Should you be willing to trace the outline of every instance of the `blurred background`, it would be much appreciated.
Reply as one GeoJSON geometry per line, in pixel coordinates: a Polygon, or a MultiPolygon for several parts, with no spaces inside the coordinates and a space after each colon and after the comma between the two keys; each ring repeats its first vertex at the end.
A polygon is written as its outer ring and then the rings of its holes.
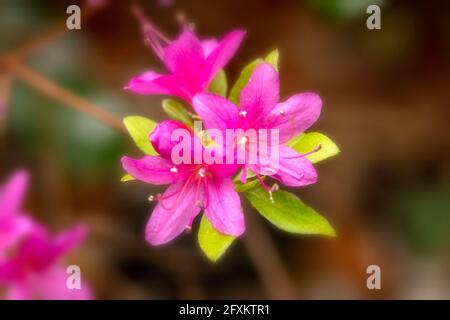
{"type": "MultiPolygon", "coordinates": [[[[125,154],[137,157],[141,154],[129,137],[61,103],[0,67],[0,181],[17,168],[27,168],[32,173],[32,182],[27,195],[26,209],[56,232],[79,221],[85,221],[90,229],[90,240],[67,261],[78,265],[99,299],[113,299],[218,298],[357,299],[367,298],[396,299],[450,299],[450,72],[450,3],[445,1],[375,0],[247,0],[205,1],[197,0],[136,0],[156,24],[174,39],[181,28],[177,18],[182,15],[195,24],[197,32],[204,37],[218,37],[237,27],[247,29],[247,36],[236,56],[227,67],[229,82],[237,79],[240,69],[252,60],[278,47],[281,53],[281,92],[283,98],[300,91],[316,91],[322,96],[325,105],[320,120],[311,130],[326,133],[341,147],[341,154],[317,165],[320,179],[317,184],[294,191],[308,204],[327,217],[339,234],[337,239],[288,235],[272,227],[243,200],[249,227],[244,239],[237,241],[217,265],[210,264],[198,248],[195,234],[184,236],[164,247],[152,248],[144,241],[144,227],[152,206],[146,198],[162,189],[135,182],[121,183],[120,157],[125,154]],[[381,30],[368,30],[366,8],[370,3],[381,6],[381,30]],[[366,268],[373,264],[381,267],[382,290],[368,290],[366,268]]],[[[82,1],[54,1],[0,0],[0,53],[11,53],[21,49],[27,66],[46,79],[119,117],[136,114],[160,121],[166,117],[160,109],[161,97],[140,96],[121,90],[132,76],[149,69],[163,70],[163,66],[144,44],[139,25],[130,12],[131,1],[91,1],[82,10],[82,31],[65,30],[66,9],[69,4],[84,5],[82,1]]]]}

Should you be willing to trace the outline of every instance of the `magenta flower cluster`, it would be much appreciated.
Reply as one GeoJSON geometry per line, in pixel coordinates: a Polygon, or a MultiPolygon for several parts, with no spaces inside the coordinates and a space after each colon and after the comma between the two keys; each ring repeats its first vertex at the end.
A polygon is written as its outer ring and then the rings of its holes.
{"type": "Polygon", "coordinates": [[[240,172],[240,182],[245,183],[249,174],[257,177],[268,192],[274,191],[264,183],[263,176],[269,176],[287,186],[299,187],[317,182],[317,174],[311,162],[302,154],[287,146],[287,142],[310,127],[319,117],[322,103],[320,97],[314,93],[298,93],[280,103],[279,89],[280,85],[278,72],[271,64],[262,62],[255,67],[248,81],[240,93],[239,105],[235,105],[224,97],[207,91],[209,86],[215,77],[233,57],[246,33],[240,30],[232,31],[220,41],[212,40],[200,40],[192,30],[187,27],[175,41],[168,41],[159,37],[157,32],[149,32],[149,42],[168,70],[168,74],[161,74],[154,71],[148,71],[132,79],[125,88],[139,94],[150,95],[158,94],[175,96],[187,102],[201,119],[206,129],[216,129],[224,132],[228,129],[237,129],[248,130],[274,129],[278,130],[280,138],[278,147],[279,165],[276,169],[266,165],[246,162],[239,164],[177,164],[172,161],[171,154],[176,142],[171,139],[172,131],[181,128],[191,131],[192,144],[197,143],[198,136],[186,125],[174,120],[167,120],[159,123],[149,137],[148,143],[152,145],[159,155],[147,155],[140,159],[134,159],[126,156],[122,158],[122,165],[126,172],[135,179],[154,185],[169,185],[164,194],[150,197],[158,202],[152,213],[146,228],[146,240],[153,245],[160,245],[169,242],[186,230],[190,230],[194,220],[202,210],[215,229],[222,234],[237,237],[243,234],[245,230],[244,216],[239,197],[232,179],[240,172]]]}

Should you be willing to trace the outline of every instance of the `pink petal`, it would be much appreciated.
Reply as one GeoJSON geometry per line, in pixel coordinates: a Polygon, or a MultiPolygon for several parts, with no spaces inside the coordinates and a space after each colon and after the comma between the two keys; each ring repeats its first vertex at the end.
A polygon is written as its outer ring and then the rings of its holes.
{"type": "Polygon", "coordinates": [[[124,170],[130,175],[136,179],[155,185],[163,185],[172,183],[180,178],[181,170],[177,167],[176,172],[173,168],[175,167],[171,161],[160,156],[146,156],[140,159],[135,159],[124,156],[121,161],[124,170]]]}
{"type": "Polygon", "coordinates": [[[322,104],[320,96],[314,93],[300,93],[302,94],[297,94],[291,97],[285,102],[277,104],[275,108],[270,113],[267,118],[267,126],[273,129],[279,129],[279,138],[281,143],[286,142],[303,132],[316,122],[320,115],[322,104]]]}
{"type": "Polygon", "coordinates": [[[262,175],[265,172],[275,172],[271,177],[278,180],[283,184],[289,186],[304,186],[312,184],[317,181],[317,174],[315,169],[311,163],[307,158],[300,155],[299,153],[292,149],[287,147],[280,147],[279,152],[279,163],[278,167],[259,167],[259,171],[262,175]]]}
{"type": "MultiPolygon", "coordinates": [[[[52,300],[91,300],[93,297],[90,287],[83,280],[81,283],[80,289],[69,289],[67,286],[67,280],[70,275],[66,273],[66,269],[60,266],[52,266],[52,267],[39,274],[38,276],[32,279],[28,285],[29,289],[32,293],[33,299],[52,300]]],[[[81,275],[83,278],[83,273],[81,275]]]]}
{"type": "Polygon", "coordinates": [[[217,40],[215,39],[205,39],[207,40],[202,40],[201,43],[205,57],[208,57],[212,51],[213,51],[217,48],[219,44],[217,40]]]}
{"type": "Polygon", "coordinates": [[[164,61],[167,67],[185,89],[190,95],[191,99],[195,94],[204,90],[205,86],[202,82],[202,70],[205,59],[202,44],[192,31],[185,30],[178,39],[169,44],[164,50],[164,61]]]}
{"type": "Polygon", "coordinates": [[[210,54],[208,54],[206,59],[204,73],[206,83],[210,83],[219,70],[223,68],[234,55],[238,49],[243,39],[245,32],[241,30],[236,30],[231,32],[227,35],[223,39],[210,54]]]}
{"type": "Polygon", "coordinates": [[[170,75],[163,75],[156,73],[152,71],[148,71],[144,73],[131,79],[127,86],[124,88],[126,89],[139,94],[146,95],[158,94],[167,95],[172,95],[177,96],[189,102],[192,97],[192,93],[186,88],[184,86],[176,76],[170,75]]]}
{"type": "Polygon", "coordinates": [[[185,181],[183,180],[171,185],[165,192],[153,211],[146,228],[146,240],[152,245],[159,245],[164,244],[172,240],[182,233],[192,222],[201,210],[196,204],[196,190],[195,186],[185,186],[185,181]]]}
{"type": "Polygon", "coordinates": [[[6,299],[9,300],[32,300],[33,298],[32,291],[29,287],[28,284],[21,282],[17,282],[19,283],[14,283],[8,286],[7,290],[6,291],[6,299]]]}
{"type": "Polygon", "coordinates": [[[254,70],[247,84],[240,93],[240,110],[246,111],[246,118],[250,121],[254,121],[259,118],[264,117],[273,109],[279,100],[279,77],[277,72],[269,63],[260,63],[254,70]]]}
{"type": "Polygon", "coordinates": [[[18,241],[32,229],[32,220],[24,215],[17,215],[13,217],[0,219],[0,258],[2,258],[5,250],[16,243],[18,241]]]}
{"type": "Polygon", "coordinates": [[[18,250],[18,253],[15,259],[17,264],[28,269],[36,271],[43,270],[54,263],[63,256],[81,244],[84,240],[86,236],[86,228],[82,225],[77,226],[61,233],[54,238],[49,235],[47,230],[42,226],[34,225],[32,231],[27,236],[18,250]]]}
{"type": "Polygon", "coordinates": [[[205,213],[216,230],[226,235],[239,236],[243,234],[245,230],[245,226],[243,212],[241,207],[239,195],[234,189],[234,182],[230,179],[216,179],[208,182],[208,187],[205,213]]]}
{"type": "Polygon", "coordinates": [[[171,159],[171,154],[173,147],[177,145],[180,142],[181,138],[177,141],[171,138],[175,130],[179,129],[186,130],[189,134],[189,135],[193,136],[192,130],[181,122],[173,120],[166,120],[159,123],[151,134],[150,136],[150,140],[155,150],[163,157],[167,159],[171,159]]]}
{"type": "Polygon", "coordinates": [[[205,93],[196,95],[193,100],[193,107],[202,119],[204,124],[207,129],[217,129],[223,132],[227,129],[234,129],[239,127],[239,112],[237,107],[226,99],[218,95],[205,93]]]}
{"type": "Polygon", "coordinates": [[[0,216],[11,215],[17,213],[20,209],[23,199],[28,183],[28,174],[24,171],[18,171],[12,175],[4,186],[0,190],[0,216]]]}

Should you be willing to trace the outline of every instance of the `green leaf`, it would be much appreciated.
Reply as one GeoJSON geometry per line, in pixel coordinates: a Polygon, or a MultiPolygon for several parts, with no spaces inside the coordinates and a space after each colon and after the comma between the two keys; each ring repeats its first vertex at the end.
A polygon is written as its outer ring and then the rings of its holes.
{"type": "Polygon", "coordinates": [[[120,181],[122,182],[126,182],[135,180],[135,178],[128,174],[127,174],[123,176],[120,181]]]}
{"type": "MultiPolygon", "coordinates": [[[[238,180],[239,174],[234,181],[235,192],[236,191],[242,193],[246,192],[256,187],[262,183],[258,180],[260,179],[255,179],[247,182],[244,184],[241,183],[239,179],[238,180]]],[[[262,178],[263,181],[265,178],[265,176],[264,176],[260,178],[262,178]]],[[[247,178],[249,178],[249,175],[247,175],[247,178]]]]}
{"type": "Polygon", "coordinates": [[[226,74],[224,70],[220,70],[213,80],[210,84],[208,90],[209,92],[217,94],[221,96],[226,97],[228,86],[227,78],[226,74]]]}
{"type": "Polygon", "coordinates": [[[201,219],[200,226],[198,233],[198,242],[200,247],[205,254],[211,262],[216,262],[226,251],[235,239],[235,237],[221,234],[215,229],[204,214],[201,219]]]}
{"type": "Polygon", "coordinates": [[[316,132],[311,132],[309,133],[303,133],[298,136],[294,138],[289,142],[289,146],[294,149],[299,153],[304,154],[312,151],[320,146],[319,150],[310,154],[311,155],[306,156],[312,163],[316,163],[324,160],[333,156],[337,155],[340,151],[336,144],[329,138],[323,134],[316,132]]]}
{"type": "Polygon", "coordinates": [[[230,92],[229,99],[232,102],[237,105],[239,105],[239,100],[241,91],[245,86],[248,82],[254,69],[257,65],[263,61],[262,59],[256,59],[247,65],[243,68],[238,79],[234,85],[233,86],[230,92]]]}
{"type": "Polygon", "coordinates": [[[139,116],[128,116],[123,120],[126,127],[132,138],[136,144],[145,154],[150,155],[156,155],[158,154],[154,149],[150,142],[149,137],[150,133],[154,130],[157,124],[152,120],[139,116]]]}
{"type": "Polygon", "coordinates": [[[277,49],[275,49],[266,56],[264,60],[266,61],[264,62],[270,63],[278,72],[279,70],[279,50],[277,49]]]}
{"type": "Polygon", "coordinates": [[[235,104],[239,105],[240,94],[242,90],[248,82],[250,78],[253,71],[258,64],[264,62],[270,63],[278,72],[279,68],[279,52],[277,48],[271,52],[263,59],[259,58],[251,62],[243,68],[238,79],[233,86],[230,92],[229,96],[229,100],[235,104]]]}
{"type": "Polygon", "coordinates": [[[162,107],[165,113],[171,118],[179,121],[185,124],[190,127],[193,127],[194,124],[192,119],[183,104],[173,99],[164,99],[162,103],[162,107]]]}
{"type": "Polygon", "coordinates": [[[264,190],[263,187],[258,187],[244,193],[254,208],[260,212],[266,219],[280,229],[291,233],[300,234],[316,234],[328,236],[336,236],[335,231],[325,218],[320,215],[313,209],[304,204],[298,197],[288,192],[280,190],[273,193],[273,203],[271,200],[267,191],[264,190]]]}

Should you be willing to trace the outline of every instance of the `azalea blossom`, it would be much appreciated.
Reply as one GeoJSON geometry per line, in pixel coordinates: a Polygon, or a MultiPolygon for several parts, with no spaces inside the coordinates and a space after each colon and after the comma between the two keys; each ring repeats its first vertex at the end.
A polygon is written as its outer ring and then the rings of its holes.
{"type": "Polygon", "coordinates": [[[81,282],[81,288],[77,289],[69,289],[67,286],[68,275],[65,268],[59,262],[59,260],[82,242],[86,235],[86,230],[84,226],[79,226],[61,233],[54,237],[50,236],[44,227],[35,223],[32,228],[22,240],[16,245],[13,256],[5,260],[0,262],[0,288],[6,288],[6,298],[13,300],[29,300],[33,299],[54,300],[79,300],[90,299],[92,296],[90,290],[84,282],[81,282]]]}
{"type": "MultiPolygon", "coordinates": [[[[209,220],[217,231],[227,235],[240,236],[245,230],[244,219],[239,197],[234,188],[232,177],[240,167],[238,165],[195,163],[178,161],[174,155],[181,139],[189,139],[190,145],[201,145],[201,141],[194,133],[192,129],[177,121],[170,120],[159,123],[150,136],[150,140],[154,148],[160,156],[145,156],[139,160],[128,157],[122,157],[122,165],[129,175],[141,181],[156,185],[170,185],[162,195],[150,196],[149,201],[157,200],[158,202],[152,213],[146,228],[146,240],[153,245],[159,245],[169,242],[186,230],[190,230],[195,217],[203,210],[209,220]],[[178,129],[188,135],[177,139],[173,139],[173,133],[178,129]]],[[[196,156],[191,152],[196,148],[189,150],[180,150],[180,157],[184,158],[196,156]]]]}
{"type": "MultiPolygon", "coordinates": [[[[196,95],[193,101],[194,110],[200,115],[207,129],[215,128],[224,132],[229,129],[251,130],[259,134],[267,130],[274,130],[278,133],[277,148],[277,154],[270,153],[274,146],[269,147],[267,153],[253,158],[270,158],[275,156],[279,157],[278,161],[265,164],[260,162],[253,163],[243,158],[245,165],[241,178],[242,182],[246,181],[247,168],[257,174],[262,184],[266,187],[259,175],[268,175],[289,186],[304,186],[317,182],[317,175],[315,169],[307,158],[286,145],[287,142],[310,127],[319,117],[322,103],[320,97],[314,93],[300,93],[292,96],[284,102],[279,102],[279,76],[276,70],[268,63],[261,63],[254,70],[247,84],[240,93],[240,107],[235,105],[226,99],[218,95],[205,93],[196,95]]],[[[256,152],[261,152],[261,148],[255,148],[249,144],[248,138],[244,136],[236,143],[237,147],[246,149],[249,153],[256,152]]],[[[271,141],[264,137],[258,137],[260,141],[265,140],[270,145],[271,141]]]]}
{"type": "Polygon", "coordinates": [[[9,179],[0,189],[0,260],[5,256],[6,250],[27,233],[30,229],[32,225],[31,219],[24,214],[21,207],[24,194],[25,194],[28,178],[28,174],[23,171],[18,171],[12,175],[9,179]]]}
{"type": "Polygon", "coordinates": [[[227,34],[220,42],[214,39],[200,40],[194,32],[190,28],[186,27],[179,37],[175,41],[170,41],[164,36],[147,20],[138,13],[141,21],[149,44],[168,70],[168,74],[161,74],[152,70],[144,73],[131,79],[125,88],[139,94],[149,95],[160,94],[177,96],[190,103],[195,95],[206,91],[209,85],[217,74],[228,62],[236,52],[244,36],[245,32],[241,30],[235,30],[227,34]]]}

